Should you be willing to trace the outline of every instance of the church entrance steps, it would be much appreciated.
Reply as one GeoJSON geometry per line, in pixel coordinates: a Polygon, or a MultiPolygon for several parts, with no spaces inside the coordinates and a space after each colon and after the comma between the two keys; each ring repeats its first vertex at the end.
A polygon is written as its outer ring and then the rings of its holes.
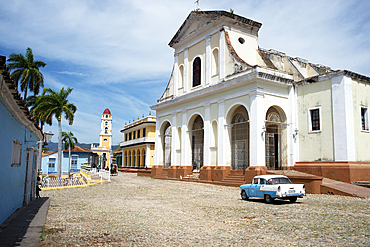
{"type": "Polygon", "coordinates": [[[370,188],[368,188],[356,185],[343,182],[330,179],[326,178],[323,178],[321,186],[321,193],[323,194],[340,195],[356,197],[365,198],[369,198],[370,196],[370,188]]]}
{"type": "Polygon", "coordinates": [[[222,184],[230,186],[238,187],[241,185],[246,183],[245,180],[245,175],[244,171],[240,170],[231,170],[229,174],[221,181],[222,184]]]}

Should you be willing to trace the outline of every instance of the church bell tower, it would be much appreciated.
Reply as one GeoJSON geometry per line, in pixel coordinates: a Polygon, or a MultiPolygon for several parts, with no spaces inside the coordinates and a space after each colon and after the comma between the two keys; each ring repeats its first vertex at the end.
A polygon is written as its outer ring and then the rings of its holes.
{"type": "Polygon", "coordinates": [[[112,116],[110,111],[107,107],[102,114],[101,122],[101,126],[100,139],[99,146],[102,147],[107,147],[109,151],[111,149],[112,141],[112,116]]]}

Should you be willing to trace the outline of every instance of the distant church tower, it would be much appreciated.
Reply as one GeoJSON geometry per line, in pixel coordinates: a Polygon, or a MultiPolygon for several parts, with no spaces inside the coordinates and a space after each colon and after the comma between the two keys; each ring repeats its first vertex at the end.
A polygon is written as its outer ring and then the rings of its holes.
{"type": "Polygon", "coordinates": [[[101,123],[101,128],[99,142],[99,147],[95,147],[92,143],[91,147],[91,151],[98,154],[100,159],[99,164],[101,168],[105,168],[105,167],[110,165],[111,163],[111,157],[112,133],[112,116],[110,111],[107,107],[102,114],[101,123]]]}
{"type": "Polygon", "coordinates": [[[101,122],[101,126],[100,139],[99,146],[102,147],[108,147],[108,149],[111,149],[112,139],[112,116],[110,111],[107,107],[102,114],[101,122]]]}

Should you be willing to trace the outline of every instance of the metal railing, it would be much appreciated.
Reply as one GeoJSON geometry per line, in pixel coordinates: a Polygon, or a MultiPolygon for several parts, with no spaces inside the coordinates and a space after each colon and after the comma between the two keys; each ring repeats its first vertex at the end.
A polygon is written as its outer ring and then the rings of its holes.
{"type": "Polygon", "coordinates": [[[150,142],[155,142],[155,137],[140,137],[142,138],[137,138],[132,140],[124,141],[120,142],[120,147],[122,147],[134,144],[150,142]]]}
{"type": "Polygon", "coordinates": [[[103,179],[110,180],[110,175],[109,171],[101,169],[100,169],[98,173],[99,176],[103,179]]]}
{"type": "Polygon", "coordinates": [[[72,186],[88,184],[87,183],[83,177],[69,178],[62,178],[60,179],[56,178],[44,177],[40,182],[39,184],[40,188],[47,188],[64,187],[68,187],[72,186]]]}

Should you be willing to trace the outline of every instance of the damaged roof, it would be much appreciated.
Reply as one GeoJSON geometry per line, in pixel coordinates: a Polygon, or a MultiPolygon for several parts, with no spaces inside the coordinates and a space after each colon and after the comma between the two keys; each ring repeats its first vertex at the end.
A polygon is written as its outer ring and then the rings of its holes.
{"type": "MultiPolygon", "coordinates": [[[[258,30],[262,25],[261,23],[254,21],[238,15],[225,11],[204,11],[200,10],[198,11],[192,11],[185,20],[174,36],[171,40],[168,45],[171,47],[181,39],[183,35],[193,22],[199,18],[205,19],[208,21],[202,26],[204,26],[219,18],[220,17],[226,17],[234,20],[257,29],[258,30]]],[[[200,28],[199,26],[198,29],[200,28]]]]}

